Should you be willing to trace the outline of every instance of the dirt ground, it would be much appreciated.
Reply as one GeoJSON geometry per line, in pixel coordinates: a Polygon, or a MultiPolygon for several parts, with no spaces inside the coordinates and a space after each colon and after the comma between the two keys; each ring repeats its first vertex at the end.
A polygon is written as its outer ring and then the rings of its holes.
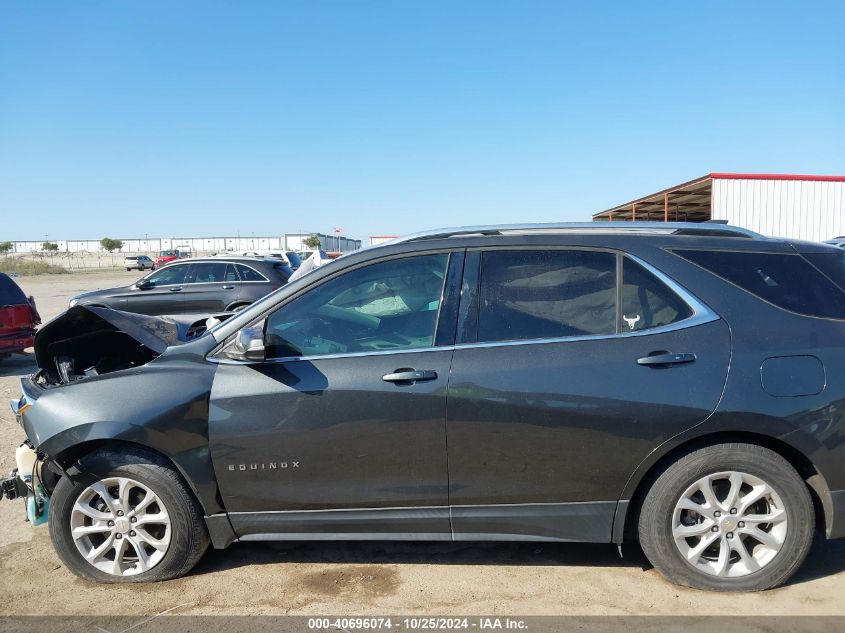
{"type": "MultiPolygon", "coordinates": [[[[611,545],[555,544],[322,543],[284,544],[236,544],[224,551],[209,551],[198,567],[187,578],[150,585],[99,586],[79,580],[62,566],[51,546],[46,526],[34,528],[24,521],[23,503],[0,500],[0,615],[154,615],[176,606],[180,614],[232,615],[251,614],[295,614],[554,615],[623,614],[676,615],[845,615],[845,542],[818,541],[800,572],[786,587],[759,594],[729,595],[702,592],[672,586],[652,570],[636,547],[626,546],[624,560],[611,545]]],[[[85,290],[131,283],[140,276],[136,271],[18,278],[25,292],[34,295],[45,321],[65,309],[70,296],[85,290]]],[[[0,402],[0,471],[7,473],[13,466],[13,450],[24,438],[8,407],[0,402]]],[[[0,363],[0,398],[13,398],[19,394],[18,377],[35,369],[32,358],[17,357],[0,363]]]]}

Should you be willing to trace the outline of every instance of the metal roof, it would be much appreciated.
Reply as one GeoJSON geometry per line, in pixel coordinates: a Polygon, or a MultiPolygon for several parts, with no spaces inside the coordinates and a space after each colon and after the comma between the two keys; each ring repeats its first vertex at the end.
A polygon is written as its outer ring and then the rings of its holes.
{"type": "Polygon", "coordinates": [[[616,220],[641,220],[684,221],[701,222],[712,218],[713,180],[749,180],[845,182],[845,176],[829,175],[742,173],[713,172],[703,176],[621,204],[593,215],[593,221],[616,220]]]}

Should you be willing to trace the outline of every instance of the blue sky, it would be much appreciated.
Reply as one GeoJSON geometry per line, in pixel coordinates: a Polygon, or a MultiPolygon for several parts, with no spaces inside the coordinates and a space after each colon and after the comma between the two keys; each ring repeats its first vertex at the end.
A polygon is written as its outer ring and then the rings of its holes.
{"type": "Polygon", "coordinates": [[[587,220],[593,212],[711,171],[845,174],[845,5],[838,2],[801,3],[477,1],[94,2],[36,3],[0,0],[0,239],[57,239],[183,235],[262,234],[343,229],[347,235],[400,234],[432,227],[495,222],[587,220]]]}

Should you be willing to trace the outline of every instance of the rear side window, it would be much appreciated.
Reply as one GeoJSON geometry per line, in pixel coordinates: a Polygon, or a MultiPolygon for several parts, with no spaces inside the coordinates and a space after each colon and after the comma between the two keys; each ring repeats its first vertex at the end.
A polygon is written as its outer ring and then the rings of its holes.
{"type": "Polygon", "coordinates": [[[845,318],[845,293],[829,279],[800,255],[750,252],[676,250],[676,254],[702,267],[762,299],[786,310],[809,316],[840,319],[845,318]]]}
{"type": "Polygon", "coordinates": [[[616,285],[616,256],[612,253],[571,250],[490,251],[482,254],[478,333],[478,342],[503,341],[616,333],[617,296],[616,285]]]}
{"type": "Polygon", "coordinates": [[[240,264],[236,265],[241,278],[245,282],[266,282],[267,280],[260,274],[256,271],[250,267],[240,264]]]}
{"type": "Polygon", "coordinates": [[[626,257],[623,261],[621,313],[621,329],[623,333],[643,330],[672,324],[692,316],[692,310],[677,294],[651,273],[634,261],[626,257]]]}
{"type": "Polygon", "coordinates": [[[227,263],[223,262],[201,262],[192,265],[186,279],[186,283],[210,283],[221,282],[225,280],[227,263]]]}

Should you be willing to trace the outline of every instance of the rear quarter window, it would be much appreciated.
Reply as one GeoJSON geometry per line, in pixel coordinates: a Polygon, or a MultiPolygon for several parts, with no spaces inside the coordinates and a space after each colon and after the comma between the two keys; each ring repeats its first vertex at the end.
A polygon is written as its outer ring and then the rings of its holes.
{"type": "Polygon", "coordinates": [[[238,272],[242,280],[246,282],[266,282],[267,280],[264,276],[248,266],[240,264],[236,264],[238,272]]]}
{"type": "Polygon", "coordinates": [[[845,292],[818,268],[799,254],[720,251],[674,250],[674,253],[702,267],[761,299],[783,309],[804,315],[826,318],[845,319],[845,292]]]}

